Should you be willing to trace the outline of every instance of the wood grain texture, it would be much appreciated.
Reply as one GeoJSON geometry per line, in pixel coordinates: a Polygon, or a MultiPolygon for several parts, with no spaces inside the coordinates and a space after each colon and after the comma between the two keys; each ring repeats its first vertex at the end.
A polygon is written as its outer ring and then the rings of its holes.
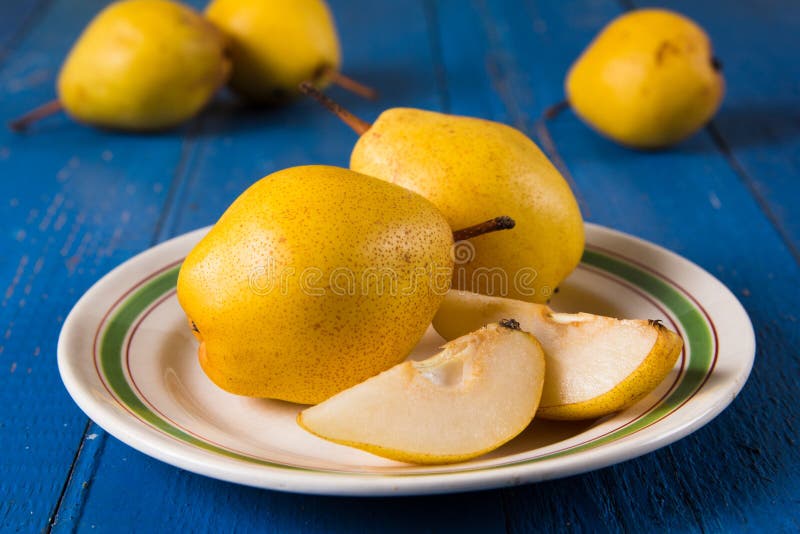
{"type": "Polygon", "coordinates": [[[0,5],[0,63],[14,51],[19,42],[36,23],[39,16],[46,10],[49,0],[22,0],[13,2],[5,2],[0,5]]]}
{"type": "MultiPolygon", "coordinates": [[[[720,111],[713,122],[713,133],[718,146],[724,151],[743,182],[752,192],[789,246],[796,260],[800,261],[800,183],[797,178],[800,173],[800,64],[790,51],[797,50],[800,24],[800,5],[796,2],[726,2],[719,0],[701,2],[670,0],[666,6],[686,14],[700,23],[712,36],[716,52],[721,60],[727,84],[727,94],[720,111]]],[[[649,2],[636,2],[636,5],[647,6],[649,2]]]]}
{"type": "MultiPolygon", "coordinates": [[[[551,155],[573,179],[587,219],[650,239],[687,256],[720,278],[741,298],[757,328],[759,351],[752,377],[734,405],[705,428],[674,445],[632,461],[585,475],[506,490],[424,498],[366,499],[301,496],[246,488],[190,474],[145,456],[89,425],[61,386],[54,362],[57,330],[76,298],[104,272],[152,243],[213,222],[240,192],[262,175],[287,166],[309,163],[346,165],[354,135],[309,101],[279,109],[255,111],[226,98],[195,122],[176,132],[147,137],[96,131],[53,117],[24,137],[0,131],[0,290],[0,434],[5,453],[0,465],[0,531],[34,531],[48,526],[50,511],[59,508],[53,530],[339,532],[731,531],[797,531],[800,527],[800,449],[798,445],[798,316],[793,304],[800,300],[800,271],[790,249],[797,244],[797,66],[790,40],[798,25],[794,3],[770,1],[768,14],[746,4],[674,2],[708,28],[722,55],[730,91],[716,125],[718,139],[704,131],[674,150],[652,153],[627,151],[595,135],[567,111],[545,125],[538,121],[544,109],[563,98],[562,82],[566,69],[599,28],[623,10],[615,1],[429,0],[398,3],[332,0],[344,44],[344,72],[379,89],[377,105],[337,91],[336,96],[357,114],[372,121],[383,107],[407,105],[491,118],[517,126],[535,138],[552,140],[551,155]]],[[[23,33],[0,26],[0,36],[16,34],[13,52],[0,62],[0,117],[9,118],[52,96],[52,78],[69,44],[103,1],[52,0],[23,33]]]]}
{"type": "MultiPolygon", "coordinates": [[[[80,295],[106,271],[152,244],[154,231],[166,203],[175,169],[182,155],[183,135],[181,131],[146,138],[100,131],[74,124],[62,115],[45,120],[23,136],[0,129],[0,214],[4,226],[0,241],[0,414],[3,454],[0,464],[0,531],[37,531],[47,527],[83,438],[87,420],[63,389],[56,366],[56,341],[62,322],[80,295]]],[[[47,4],[27,31],[18,34],[12,51],[0,66],[0,117],[5,121],[54,96],[54,79],[63,56],[88,20],[106,3],[98,1],[60,1],[47,4]]],[[[83,444],[87,450],[104,441],[104,432],[89,428],[96,439],[83,444]]]]}

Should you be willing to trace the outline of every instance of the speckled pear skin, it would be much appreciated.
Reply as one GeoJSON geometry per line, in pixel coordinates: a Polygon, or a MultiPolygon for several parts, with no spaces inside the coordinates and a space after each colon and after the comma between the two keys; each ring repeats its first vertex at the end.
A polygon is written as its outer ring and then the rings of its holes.
{"type": "Polygon", "coordinates": [[[577,265],[582,255],[584,243],[583,221],[575,198],[566,181],[536,145],[520,131],[497,122],[408,108],[395,108],[385,111],[354,146],[350,164],[352,169],[414,190],[430,200],[441,210],[453,228],[461,228],[501,213],[511,217],[517,222],[514,231],[483,235],[470,241],[475,250],[467,253],[471,260],[457,265],[453,286],[461,289],[537,302],[547,301],[557,286],[577,265]],[[504,270],[506,283],[493,282],[479,273],[498,268],[504,270]]]}
{"type": "Polygon", "coordinates": [[[452,234],[445,218],[433,204],[411,191],[346,169],[324,166],[288,168],[263,178],[243,193],[190,253],[181,267],[177,285],[178,300],[198,331],[200,364],[211,380],[225,390],[241,395],[272,398],[313,405],[402,361],[422,337],[445,294],[452,274],[452,234]],[[384,276],[382,290],[377,277],[394,273],[396,291],[384,276]]]}

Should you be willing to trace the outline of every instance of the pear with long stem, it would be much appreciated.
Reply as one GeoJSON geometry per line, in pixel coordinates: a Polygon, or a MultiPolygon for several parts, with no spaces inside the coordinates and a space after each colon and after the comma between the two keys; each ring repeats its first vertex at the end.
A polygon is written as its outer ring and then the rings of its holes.
{"type": "Polygon", "coordinates": [[[188,255],[181,268],[177,284],[177,296],[200,341],[199,362],[209,378],[223,389],[237,394],[313,404],[385,370],[403,360],[422,337],[452,282],[454,240],[513,227],[513,221],[501,216],[454,234],[438,209],[426,199],[406,189],[346,169],[324,166],[307,166],[281,170],[253,184],[226,211],[213,228],[188,255]]]}
{"type": "Polygon", "coordinates": [[[500,123],[409,108],[395,108],[384,111],[373,124],[363,121],[326,96],[314,84],[302,83],[299,90],[316,99],[360,135],[351,154],[350,169],[409,188],[429,199],[443,212],[451,227],[458,228],[499,213],[508,213],[523,231],[489,235],[474,240],[469,261],[459,265],[453,283],[456,288],[492,295],[516,298],[536,302],[546,302],[560,283],[579,264],[584,244],[583,222],[577,202],[568,184],[539,148],[520,131],[500,123]]]}

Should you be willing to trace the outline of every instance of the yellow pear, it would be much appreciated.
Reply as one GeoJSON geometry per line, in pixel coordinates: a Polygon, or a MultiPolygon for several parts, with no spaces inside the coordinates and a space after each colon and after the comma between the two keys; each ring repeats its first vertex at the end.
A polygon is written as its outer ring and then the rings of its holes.
{"type": "Polygon", "coordinates": [[[231,393],[315,404],[402,361],[423,335],[450,284],[452,273],[451,247],[454,237],[444,217],[432,203],[409,190],[345,169],[323,165],[288,168],[261,179],[234,201],[207,235],[190,252],[179,271],[177,297],[201,341],[198,360],[211,381],[231,393]]]}
{"type": "Polygon", "coordinates": [[[338,73],[341,63],[340,45],[333,17],[324,0],[213,0],[206,9],[206,16],[227,34],[232,42],[233,73],[230,84],[235,91],[249,100],[260,103],[282,102],[298,94],[297,85],[304,81],[313,81],[322,87],[333,79],[350,83],[353,90],[366,92],[366,96],[372,96],[370,90],[338,73]]]}
{"type": "Polygon", "coordinates": [[[545,373],[545,362],[541,346],[532,335],[519,330],[519,323],[509,320],[490,325],[448,343],[442,352],[424,361],[406,361],[313,407],[304,410],[298,417],[298,423],[307,430],[328,440],[362,449],[377,455],[401,461],[424,464],[453,463],[479,456],[497,448],[517,435],[528,426],[537,410],[545,373]]]}
{"type": "Polygon", "coordinates": [[[36,110],[11,125],[15,129],[24,129],[28,124],[61,108],[77,121],[92,125],[134,131],[157,130],[174,126],[192,117],[206,105],[218,88],[226,82],[230,71],[230,63],[226,56],[226,39],[215,27],[190,7],[168,0],[122,0],[105,8],[89,24],[70,52],[60,72],[57,84],[59,99],[36,110]]]}
{"type": "Polygon", "coordinates": [[[698,25],[682,15],[663,9],[640,9],[622,15],[605,27],[574,64],[566,79],[567,98],[577,115],[597,131],[622,144],[645,149],[664,147],[678,142],[694,133],[711,119],[720,105],[724,92],[724,80],[713,54],[710,39],[698,25]]]}
{"type": "Polygon", "coordinates": [[[544,349],[547,368],[542,396],[536,417],[567,420],[596,418],[621,410],[633,404],[658,386],[671,371],[682,349],[682,338],[656,321],[616,319],[584,313],[571,314],[555,312],[545,305],[487,296],[462,291],[449,291],[433,321],[434,328],[446,339],[453,339],[482,325],[507,317],[514,317],[523,329],[536,337],[544,349]]]}
{"type": "Polygon", "coordinates": [[[540,149],[526,136],[514,128],[492,121],[408,108],[395,108],[384,111],[373,124],[362,122],[307,83],[301,88],[335,112],[361,135],[351,154],[350,168],[413,190],[432,201],[444,214],[452,228],[459,228],[499,213],[510,215],[517,223],[516,231],[482,236],[456,250],[456,266],[453,283],[456,288],[538,302],[546,302],[558,285],[579,263],[584,248],[584,229],[579,207],[569,185],[540,149]]]}

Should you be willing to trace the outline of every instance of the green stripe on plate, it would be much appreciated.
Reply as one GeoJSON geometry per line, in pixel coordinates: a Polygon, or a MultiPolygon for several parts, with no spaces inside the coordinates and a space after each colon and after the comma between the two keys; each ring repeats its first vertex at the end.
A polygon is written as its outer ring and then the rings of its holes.
{"type": "MultiPolygon", "coordinates": [[[[615,276],[648,293],[666,307],[678,321],[686,336],[688,366],[679,384],[668,398],[648,412],[618,430],[583,444],[534,458],[488,467],[462,469],[450,472],[482,471],[545,460],[594,448],[630,435],[643,428],[653,424],[675,410],[688,400],[704,382],[711,369],[713,358],[713,346],[710,328],[701,311],[675,287],[664,280],[630,263],[602,252],[587,248],[582,259],[582,263],[615,276]]],[[[179,265],[153,278],[120,303],[108,322],[102,335],[99,353],[103,381],[108,385],[120,404],[141,420],[158,430],[178,440],[211,452],[250,463],[284,469],[335,474],[353,474],[348,472],[315,469],[272,462],[226,449],[189,434],[163,418],[144,403],[134,391],[123,370],[126,338],[137,319],[160,298],[176,288],[179,265]]],[[[408,473],[403,476],[425,476],[427,473],[408,473]]],[[[361,476],[370,474],[358,472],[361,476]]]]}
{"type": "Polygon", "coordinates": [[[179,265],[153,278],[119,304],[118,310],[109,321],[103,333],[100,348],[100,358],[103,377],[122,405],[135,415],[155,428],[179,440],[206,450],[239,460],[277,467],[295,469],[294,467],[275,463],[243,455],[217,446],[197,438],[176,427],[151,410],[136,394],[127,379],[123,369],[124,361],[124,342],[136,319],[161,297],[176,288],[179,265]]]}

